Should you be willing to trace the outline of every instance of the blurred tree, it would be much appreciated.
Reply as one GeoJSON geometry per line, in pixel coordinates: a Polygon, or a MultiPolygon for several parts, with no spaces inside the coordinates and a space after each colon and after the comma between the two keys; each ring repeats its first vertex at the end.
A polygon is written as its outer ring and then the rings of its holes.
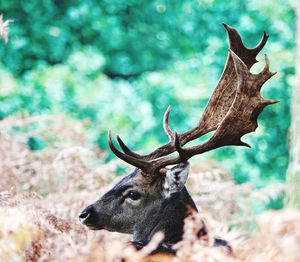
{"type": "Polygon", "coordinates": [[[296,63],[296,80],[293,89],[292,103],[291,112],[292,118],[290,130],[290,141],[289,145],[290,149],[290,160],[287,175],[288,192],[287,197],[288,205],[291,207],[300,209],[300,113],[299,115],[300,109],[300,0],[298,0],[297,9],[296,30],[297,28],[296,41],[296,50],[297,54],[296,63]]]}

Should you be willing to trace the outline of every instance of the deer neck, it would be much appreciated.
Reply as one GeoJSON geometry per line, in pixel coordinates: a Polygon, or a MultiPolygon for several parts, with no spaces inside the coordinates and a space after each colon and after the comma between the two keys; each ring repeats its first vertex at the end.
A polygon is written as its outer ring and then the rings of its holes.
{"type": "Polygon", "coordinates": [[[181,191],[172,195],[162,203],[160,207],[156,207],[152,208],[149,212],[145,214],[145,218],[136,227],[134,231],[133,238],[133,242],[142,243],[145,245],[150,241],[154,234],[160,231],[164,232],[164,238],[163,242],[169,243],[173,244],[181,240],[183,232],[184,219],[188,216],[187,212],[190,207],[197,211],[196,205],[189,194],[185,186],[181,191]]]}

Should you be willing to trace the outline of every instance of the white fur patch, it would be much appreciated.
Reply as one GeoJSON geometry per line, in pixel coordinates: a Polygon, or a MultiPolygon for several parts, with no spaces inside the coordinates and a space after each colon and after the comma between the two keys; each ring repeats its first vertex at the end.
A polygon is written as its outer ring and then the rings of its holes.
{"type": "Polygon", "coordinates": [[[168,170],[165,176],[163,184],[163,192],[166,198],[169,198],[173,193],[180,192],[183,188],[186,182],[189,172],[189,168],[190,166],[188,162],[184,163],[181,163],[172,168],[173,169],[168,170]]]}

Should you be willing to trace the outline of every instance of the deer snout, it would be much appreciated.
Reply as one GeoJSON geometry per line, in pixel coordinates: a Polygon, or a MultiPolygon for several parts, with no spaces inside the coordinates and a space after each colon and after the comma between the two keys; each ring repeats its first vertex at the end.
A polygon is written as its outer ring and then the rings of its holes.
{"type": "Polygon", "coordinates": [[[80,223],[84,224],[85,221],[90,217],[93,212],[94,214],[94,207],[91,205],[87,207],[80,213],[79,218],[80,223]]]}
{"type": "Polygon", "coordinates": [[[84,211],[79,215],[79,221],[82,223],[84,220],[88,218],[90,214],[88,212],[84,211]]]}
{"type": "Polygon", "coordinates": [[[96,209],[95,205],[92,204],[92,205],[87,206],[79,215],[79,219],[80,223],[86,226],[90,229],[95,230],[99,230],[104,228],[103,221],[100,219],[99,214],[96,209]]]}

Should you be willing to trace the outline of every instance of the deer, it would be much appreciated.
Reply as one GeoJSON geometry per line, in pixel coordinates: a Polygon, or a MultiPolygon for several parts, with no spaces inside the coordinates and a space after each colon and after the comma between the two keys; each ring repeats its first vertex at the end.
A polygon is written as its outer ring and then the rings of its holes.
{"type": "MultiPolygon", "coordinates": [[[[132,242],[138,250],[147,245],[154,235],[161,230],[164,234],[164,238],[156,251],[176,253],[172,246],[182,239],[184,220],[190,213],[190,208],[197,213],[197,208],[185,185],[189,174],[190,165],[188,160],[199,154],[225,146],[251,146],[241,140],[242,136],[255,131],[258,126],[258,117],[266,106],[279,102],[279,100],[272,100],[263,98],[260,92],[262,85],[274,75],[269,69],[269,60],[265,54],[265,66],[259,74],[252,74],[249,70],[257,62],[256,57],[265,45],[269,36],[264,32],[261,41],[253,48],[246,48],[238,31],[232,27],[223,23],[228,35],[229,45],[227,60],[221,76],[197,125],[193,128],[180,134],[170,129],[169,124],[170,105],[166,110],[163,120],[163,129],[170,141],[146,155],[139,154],[131,150],[117,134],[116,138],[121,150],[116,147],[112,139],[111,130],[108,131],[108,141],[110,149],[118,158],[135,167],[134,171],[126,176],[110,190],[94,203],[86,207],[79,215],[80,222],[92,230],[105,230],[129,234],[133,235],[132,242]],[[209,139],[198,145],[185,147],[186,144],[214,130],[209,139]]],[[[227,241],[215,238],[215,245],[227,245],[227,241]]]]}

